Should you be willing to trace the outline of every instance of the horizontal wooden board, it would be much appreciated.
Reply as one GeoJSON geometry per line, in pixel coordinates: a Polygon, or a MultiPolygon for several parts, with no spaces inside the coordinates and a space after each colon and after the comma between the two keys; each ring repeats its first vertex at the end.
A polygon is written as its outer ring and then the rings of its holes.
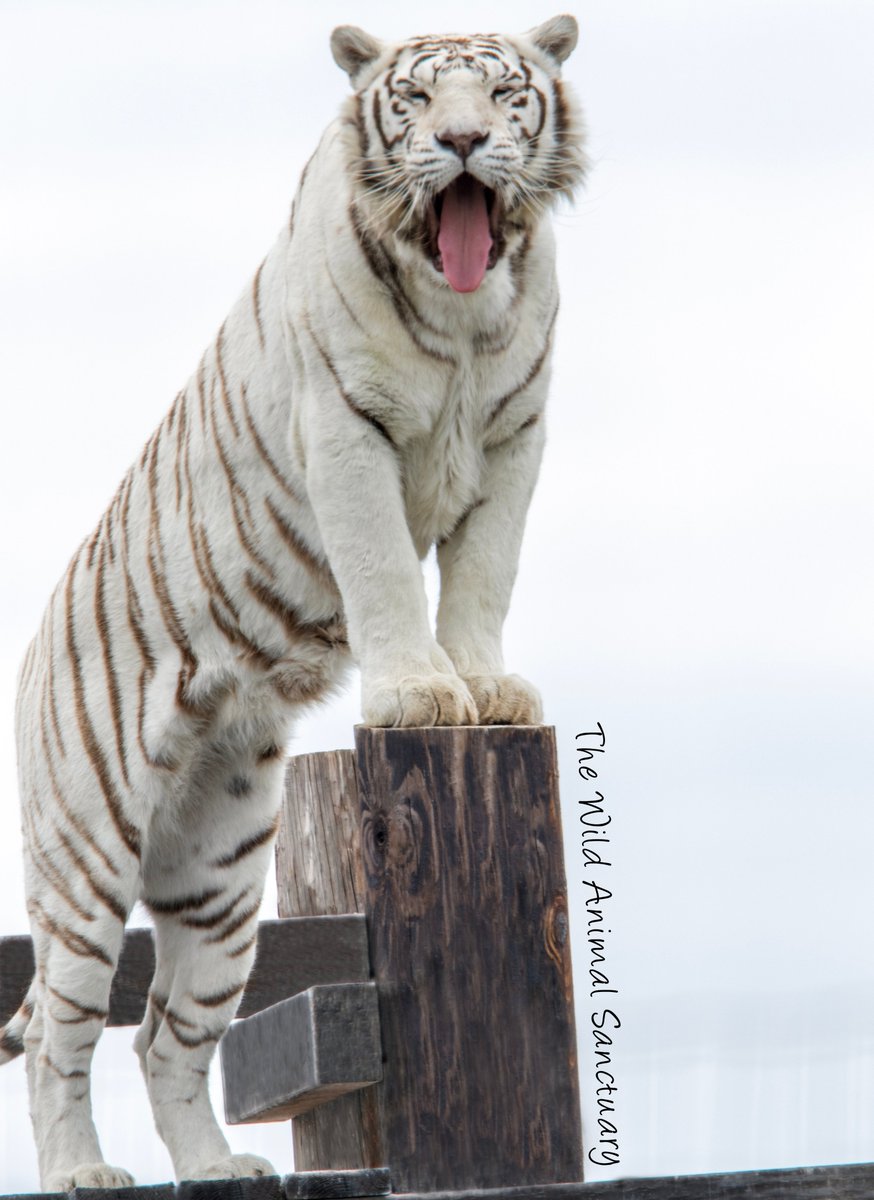
{"type": "Polygon", "coordinates": [[[220,1044],[226,1115],[229,1124],[286,1120],[325,1102],[378,1081],[383,1073],[376,985],[370,982],[315,986],[231,1026],[220,1044]]]}
{"type": "MultiPolygon", "coordinates": [[[[365,917],[356,914],[263,921],[259,924],[257,956],[238,1013],[245,1018],[313,985],[367,980],[370,976],[365,917]]],[[[111,990],[108,1025],[115,1026],[138,1025],[144,1017],[146,995],[154,970],[154,943],[150,929],[128,929],[125,934],[124,945],[111,990]]],[[[34,973],[33,951],[30,936],[0,937],[0,1026],[14,1014],[24,998],[34,973]]]]}
{"type": "MultiPolygon", "coordinates": [[[[429,1193],[391,1193],[395,1200],[870,1200],[874,1195],[874,1163],[868,1163],[715,1174],[628,1179],[597,1183],[577,1183],[429,1193]]],[[[173,1184],[119,1189],[78,1189],[69,1194],[70,1200],[314,1200],[317,1196],[327,1200],[388,1194],[384,1191],[365,1190],[389,1180],[388,1171],[310,1172],[260,1179],[185,1182],[174,1189],[173,1184]],[[353,1176],[361,1178],[362,1191],[348,1191],[353,1176]],[[323,1190],[331,1176],[336,1178],[337,1191],[323,1190]]],[[[28,1193],[4,1197],[0,1200],[69,1200],[64,1193],[28,1193]]]]}
{"type": "Polygon", "coordinates": [[[367,1168],[355,1170],[300,1172],[289,1175],[283,1181],[286,1200],[339,1200],[343,1198],[377,1197],[388,1195],[391,1190],[390,1171],[386,1168],[367,1168]]]}
{"type": "Polygon", "coordinates": [[[733,1173],[625,1179],[600,1183],[575,1183],[501,1188],[497,1189],[404,1193],[394,1193],[394,1200],[870,1200],[874,1195],[874,1164],[861,1164],[769,1170],[733,1173]]]}
{"type": "Polygon", "coordinates": [[[283,1200],[282,1176],[267,1176],[265,1177],[247,1177],[229,1180],[205,1180],[183,1181],[177,1184],[175,1200],[283,1200]]]}

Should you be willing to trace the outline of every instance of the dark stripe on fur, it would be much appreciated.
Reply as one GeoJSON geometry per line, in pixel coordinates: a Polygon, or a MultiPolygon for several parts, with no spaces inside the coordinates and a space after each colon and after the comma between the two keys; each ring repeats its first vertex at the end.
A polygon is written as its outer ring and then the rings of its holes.
{"type": "Polygon", "coordinates": [[[46,661],[47,683],[49,703],[49,713],[52,727],[62,758],[66,756],[66,750],[61,732],[54,683],[54,615],[55,603],[58,589],[56,588],[52,595],[46,618],[46,623],[48,628],[46,661]]]}
{"type": "Polygon", "coordinates": [[[92,922],[96,919],[94,914],[90,912],[77,900],[64,876],[50,859],[40,841],[32,822],[28,821],[27,847],[32,865],[42,876],[50,886],[83,921],[92,922]]]}
{"type": "MultiPolygon", "coordinates": [[[[196,1048],[219,1040],[220,1034],[213,1034],[208,1032],[199,1036],[191,1036],[183,1031],[187,1029],[196,1030],[198,1025],[185,1019],[169,1007],[166,1001],[162,1001],[152,994],[151,1000],[154,1007],[161,1017],[164,1024],[170,1031],[177,1042],[187,1048],[196,1048]]],[[[155,1054],[154,1050],[150,1050],[150,1054],[155,1054]]]]}
{"type": "Polygon", "coordinates": [[[216,343],[216,363],[223,405],[227,416],[236,437],[240,437],[240,430],[230,400],[222,356],[223,338],[225,325],[223,323],[217,336],[216,343]]]}
{"type": "Polygon", "coordinates": [[[259,342],[261,349],[265,350],[265,340],[260,308],[260,279],[266,260],[266,258],[260,265],[257,270],[253,281],[252,298],[253,308],[259,342]]]}
{"type": "MultiPolygon", "coordinates": [[[[67,996],[48,984],[46,989],[55,997],[75,1010],[79,1015],[81,1021],[90,1020],[101,1020],[105,1021],[108,1017],[108,1010],[85,1005],[67,996]]],[[[65,1023],[72,1023],[67,1020],[65,1023]]]]}
{"type": "Polygon", "coordinates": [[[264,502],[266,508],[285,544],[308,571],[319,585],[333,593],[338,594],[337,584],[327,562],[313,552],[296,531],[288,523],[268,497],[264,502]]]}
{"type": "Polygon", "coordinates": [[[223,894],[224,888],[217,888],[168,900],[143,899],[143,903],[153,914],[164,915],[177,915],[187,910],[198,910],[223,894]]]}
{"type": "Polygon", "coordinates": [[[551,345],[552,334],[558,310],[556,306],[548,327],[543,348],[529,370],[528,374],[522,382],[499,400],[493,407],[487,420],[487,424],[493,424],[512,400],[524,392],[527,387],[531,384],[541,371],[547,358],[551,345]]]}
{"type": "Polygon", "coordinates": [[[85,843],[103,862],[114,875],[118,876],[120,871],[107,854],[94,838],[91,832],[84,823],[70,808],[64,796],[55,772],[44,723],[44,715],[41,714],[42,729],[41,733],[44,756],[54,799],[60,811],[73,827],[85,843]]]}
{"type": "Polygon", "coordinates": [[[204,915],[182,917],[179,922],[188,928],[201,929],[214,929],[229,917],[240,903],[244,899],[250,894],[251,889],[247,886],[235,897],[224,906],[216,912],[204,915]]]}
{"type": "Polygon", "coordinates": [[[376,279],[383,285],[403,327],[418,349],[431,358],[444,363],[454,363],[452,357],[430,347],[422,341],[415,331],[414,324],[418,324],[425,330],[439,336],[439,332],[427,323],[410,300],[403,288],[397,266],[382,245],[366,231],[359,218],[354,202],[349,209],[350,220],[366,261],[376,279]]]}
{"type": "Polygon", "coordinates": [[[439,549],[453,539],[473,512],[486,503],[485,498],[480,497],[469,505],[463,512],[449,533],[436,543],[439,549]]]}
{"type": "Polygon", "coordinates": [[[276,482],[285,493],[299,503],[303,503],[302,497],[281,472],[269,452],[255,424],[248,406],[246,388],[245,383],[241,383],[241,397],[243,414],[249,432],[258,453],[262,459],[276,482]]]}
{"type": "Polygon", "coordinates": [[[269,576],[275,577],[274,567],[259,551],[248,530],[257,530],[257,525],[253,520],[247,495],[240,484],[219,433],[211,397],[210,410],[214,440],[220,461],[227,480],[235,528],[241,545],[248,556],[254,562],[269,576]]]}
{"type": "Polygon", "coordinates": [[[125,748],[121,696],[113,656],[110,631],[105,599],[105,576],[106,564],[104,547],[101,546],[97,560],[94,597],[95,619],[100,639],[102,655],[110,701],[117,756],[124,785],[129,786],[128,768],[125,748]]]}
{"type": "Polygon", "coordinates": [[[249,920],[257,915],[260,907],[260,899],[238,915],[223,929],[205,939],[208,944],[220,944],[225,941],[245,925],[249,920]]]}
{"type": "Polygon", "coordinates": [[[324,259],[324,267],[328,278],[342,306],[352,322],[362,333],[367,333],[349,304],[343,291],[338,284],[334,276],[331,266],[329,257],[325,254],[324,259]]]}
{"type": "Polygon", "coordinates": [[[278,825],[278,819],[272,822],[262,830],[239,844],[235,849],[228,854],[212,862],[211,866],[217,868],[225,868],[235,865],[257,849],[271,841],[275,835],[278,825]]]}
{"type": "Polygon", "coordinates": [[[243,633],[239,625],[228,620],[213,600],[209,601],[209,612],[216,626],[231,644],[241,648],[249,661],[265,670],[269,670],[280,661],[281,655],[267,650],[260,646],[243,633]]]}
{"type": "Polygon", "coordinates": [[[191,994],[191,998],[198,1006],[213,1008],[219,1007],[240,994],[244,990],[245,982],[241,982],[226,989],[224,991],[203,996],[191,994]]]}
{"type": "Polygon", "coordinates": [[[55,921],[40,904],[34,903],[34,914],[38,924],[45,932],[54,937],[72,953],[80,957],[97,960],[114,970],[116,964],[105,949],[70,928],[55,921]]]}
{"type": "Polygon", "coordinates": [[[236,958],[241,957],[249,951],[255,944],[257,940],[257,931],[239,946],[227,952],[227,957],[232,958],[236,958]]]}
{"type": "Polygon", "coordinates": [[[295,640],[315,640],[329,647],[333,646],[338,642],[324,626],[304,621],[295,609],[287,604],[283,596],[274,590],[266,583],[247,571],[244,578],[246,586],[254,598],[280,621],[289,637],[295,640]]]}
{"type": "Polygon", "coordinates": [[[66,591],[66,644],[71,666],[76,714],[83,745],[100,784],[109,811],[120,837],[129,851],[136,857],[140,856],[140,833],[124,814],[122,802],[111,776],[106,759],[97,739],[86,706],[82,665],[75,638],[73,587],[78,559],[78,554],[74,559],[68,571],[66,591]]]}
{"type": "Polygon", "coordinates": [[[377,417],[363,408],[349,396],[343,385],[339,374],[333,362],[316,337],[308,317],[306,322],[311,338],[325,365],[333,378],[338,391],[351,411],[370,424],[382,435],[392,449],[397,449],[387,429],[377,417]]]}
{"type": "Polygon", "coordinates": [[[16,1057],[24,1052],[24,1043],[22,1037],[7,1028],[0,1035],[0,1052],[7,1054],[11,1057],[16,1057]]]}
{"type": "Polygon", "coordinates": [[[100,883],[93,875],[87,863],[64,832],[59,826],[55,825],[55,831],[73,862],[78,868],[83,876],[90,891],[98,899],[122,922],[126,920],[128,913],[127,906],[121,898],[100,883]]]}
{"type": "Polygon", "coordinates": [[[177,437],[176,444],[176,453],[174,457],[174,466],[176,493],[176,511],[180,512],[182,500],[182,486],[181,465],[183,458],[187,453],[189,434],[187,416],[187,397],[184,391],[177,396],[178,412],[177,437]]]}

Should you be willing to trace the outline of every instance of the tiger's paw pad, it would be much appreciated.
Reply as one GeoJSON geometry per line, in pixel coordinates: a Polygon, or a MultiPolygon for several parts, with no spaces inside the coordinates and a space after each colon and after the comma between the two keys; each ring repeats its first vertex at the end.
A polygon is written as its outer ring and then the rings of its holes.
{"type": "Polygon", "coordinates": [[[478,715],[478,723],[486,725],[497,724],[530,725],[541,724],[543,719],[541,698],[536,688],[521,676],[483,674],[464,677],[465,681],[473,697],[478,715]]]}
{"type": "Polygon", "coordinates": [[[468,688],[458,676],[449,674],[411,675],[388,684],[378,684],[365,694],[363,708],[365,724],[380,727],[413,727],[475,725],[477,721],[477,709],[468,688]]]}
{"type": "Polygon", "coordinates": [[[43,1182],[43,1190],[47,1192],[68,1192],[77,1187],[88,1188],[122,1188],[134,1186],[134,1180],[130,1173],[120,1168],[114,1167],[102,1162],[80,1164],[74,1167],[52,1171],[43,1182]]]}
{"type": "Polygon", "coordinates": [[[269,1161],[256,1155],[246,1154],[234,1154],[209,1165],[199,1170],[194,1178],[201,1179],[229,1179],[256,1176],[272,1176],[278,1173],[269,1161]]]}

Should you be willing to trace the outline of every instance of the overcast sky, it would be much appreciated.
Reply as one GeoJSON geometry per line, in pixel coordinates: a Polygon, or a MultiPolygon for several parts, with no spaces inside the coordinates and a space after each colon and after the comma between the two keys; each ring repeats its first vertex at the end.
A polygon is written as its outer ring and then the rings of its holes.
{"type": "MultiPolygon", "coordinates": [[[[611,887],[608,961],[622,1027],[614,1035],[620,1162],[591,1178],[874,1159],[874,1071],[872,647],[874,208],[874,5],[864,0],[593,0],[576,9],[582,42],[565,69],[588,113],[594,169],[585,195],[557,217],[562,293],[546,460],[531,515],[507,637],[507,664],[539,683],[560,744],[587,1145],[595,1142],[585,880],[611,887]],[[577,815],[592,787],[575,775],[574,736],[601,721],[607,736],[600,786],[612,817],[610,868],[586,869],[577,815]]],[[[300,169],[347,88],[327,49],[331,27],[351,19],[386,37],[452,29],[525,29],[555,12],[544,3],[324,3],[5,0],[0,1],[0,361],[3,570],[0,576],[0,794],[3,798],[1,933],[25,932],[12,731],[15,671],[52,587],[283,224],[300,169]]],[[[167,1179],[170,1165],[152,1129],[127,1031],[109,1031],[98,1055],[96,1112],[106,1154],[146,1183],[167,1179]]],[[[0,1071],[0,1193],[37,1187],[20,1061],[0,1071]]],[[[298,752],[352,744],[356,689],[299,730],[298,752]]],[[[233,1142],[291,1168],[287,1127],[233,1131],[233,1142]]]]}

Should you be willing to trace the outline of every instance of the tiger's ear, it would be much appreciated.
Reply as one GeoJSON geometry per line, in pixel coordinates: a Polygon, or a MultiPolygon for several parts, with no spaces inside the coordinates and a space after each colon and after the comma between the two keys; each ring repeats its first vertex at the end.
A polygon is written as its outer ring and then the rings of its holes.
{"type": "Polygon", "coordinates": [[[360,28],[352,25],[342,25],[333,30],[330,41],[332,53],[337,64],[348,73],[351,81],[355,87],[364,69],[377,60],[384,50],[384,44],[360,28]]]}
{"type": "Polygon", "coordinates": [[[528,38],[560,64],[567,59],[577,44],[579,31],[576,19],[571,14],[563,14],[552,18],[527,33],[528,38]]]}

